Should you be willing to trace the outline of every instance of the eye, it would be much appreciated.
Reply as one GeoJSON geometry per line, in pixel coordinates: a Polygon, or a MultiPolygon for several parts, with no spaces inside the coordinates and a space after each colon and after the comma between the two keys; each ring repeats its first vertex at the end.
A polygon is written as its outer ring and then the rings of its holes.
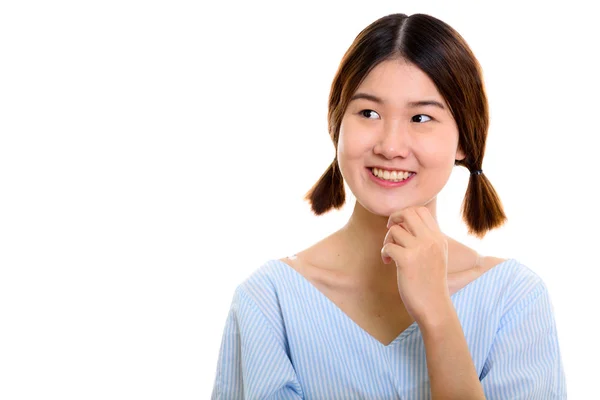
{"type": "Polygon", "coordinates": [[[429,120],[433,120],[432,119],[430,116],[423,114],[418,114],[413,117],[413,122],[428,122],[423,120],[422,116],[423,117],[429,118],[429,120]],[[419,120],[415,120],[415,117],[420,117],[420,119],[419,120]]]}
{"type": "Polygon", "coordinates": [[[373,119],[374,118],[370,118],[374,115],[379,118],[379,114],[372,110],[370,110],[366,109],[359,112],[360,115],[364,117],[369,119],[373,119]]]}

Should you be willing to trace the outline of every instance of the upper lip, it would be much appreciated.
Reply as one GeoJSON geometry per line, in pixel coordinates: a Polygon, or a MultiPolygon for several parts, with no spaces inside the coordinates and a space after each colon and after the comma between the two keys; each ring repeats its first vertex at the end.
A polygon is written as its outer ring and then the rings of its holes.
{"type": "Polygon", "coordinates": [[[373,169],[371,168],[376,168],[389,171],[404,171],[414,173],[414,171],[410,171],[412,170],[396,167],[389,167],[377,165],[374,165],[367,168],[373,169]]]}

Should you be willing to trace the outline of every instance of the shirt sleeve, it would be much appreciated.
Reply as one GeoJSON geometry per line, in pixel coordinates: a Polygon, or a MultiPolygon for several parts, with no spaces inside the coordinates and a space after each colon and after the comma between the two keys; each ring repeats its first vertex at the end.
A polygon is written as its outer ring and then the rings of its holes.
{"type": "Polygon", "coordinates": [[[302,399],[303,395],[301,388],[281,335],[276,335],[276,331],[252,298],[239,286],[236,290],[226,322],[218,359],[217,372],[212,394],[211,400],[264,399],[302,399]]]}
{"type": "Polygon", "coordinates": [[[492,347],[483,368],[480,379],[487,400],[502,399],[554,400],[567,398],[565,378],[558,341],[552,303],[544,282],[540,280],[533,290],[515,305],[502,319],[492,347]]]}

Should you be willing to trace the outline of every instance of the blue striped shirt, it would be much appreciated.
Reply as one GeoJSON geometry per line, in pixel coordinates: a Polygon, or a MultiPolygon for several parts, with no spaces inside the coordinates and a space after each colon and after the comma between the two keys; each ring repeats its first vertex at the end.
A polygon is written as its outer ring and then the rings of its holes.
{"type": "MultiPolygon", "coordinates": [[[[236,288],[224,329],[211,399],[327,399],[430,399],[431,395],[423,339],[416,321],[388,345],[384,345],[365,331],[300,273],[281,260],[268,260],[236,288]]],[[[474,364],[487,399],[538,399],[543,400],[566,399],[566,386],[552,305],[547,288],[539,276],[515,259],[507,259],[452,295],[451,299],[460,321],[474,364]]]]}

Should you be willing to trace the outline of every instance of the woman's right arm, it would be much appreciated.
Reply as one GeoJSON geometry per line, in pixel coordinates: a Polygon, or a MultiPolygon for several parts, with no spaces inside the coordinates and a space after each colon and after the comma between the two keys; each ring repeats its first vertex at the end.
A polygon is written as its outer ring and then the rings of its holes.
{"type": "Polygon", "coordinates": [[[226,322],[219,355],[216,378],[213,389],[211,400],[264,399],[290,399],[297,400],[303,398],[303,394],[293,366],[286,352],[284,343],[253,299],[239,286],[236,290],[226,322]]]}

